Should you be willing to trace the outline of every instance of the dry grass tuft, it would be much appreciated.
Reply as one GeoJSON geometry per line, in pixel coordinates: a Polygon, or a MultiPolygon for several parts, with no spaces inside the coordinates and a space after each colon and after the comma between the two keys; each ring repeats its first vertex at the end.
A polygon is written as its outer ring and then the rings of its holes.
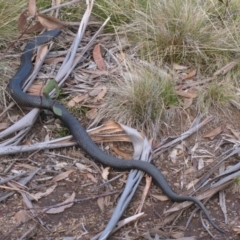
{"type": "Polygon", "coordinates": [[[148,1],[142,0],[124,0],[120,1],[110,0],[99,0],[95,2],[95,5],[93,9],[93,14],[98,18],[102,20],[104,20],[108,17],[110,16],[111,18],[106,28],[105,27],[105,31],[110,31],[110,32],[114,31],[116,26],[125,25],[126,23],[130,23],[133,19],[135,14],[135,9],[139,10],[141,9],[142,10],[146,8],[148,4],[148,1]]]}
{"type": "Polygon", "coordinates": [[[0,0],[0,17],[1,15],[0,22],[0,46],[3,45],[3,41],[7,39],[13,38],[17,36],[18,33],[17,28],[18,24],[17,23],[19,16],[19,15],[27,5],[25,0],[18,0],[8,1],[0,0]]]}
{"type": "MultiPolygon", "coordinates": [[[[178,63],[197,68],[198,72],[198,76],[212,76],[214,72],[221,68],[230,62],[240,57],[239,52],[240,32],[238,24],[240,19],[239,15],[237,11],[239,1],[235,0],[231,1],[228,7],[219,1],[172,0],[165,0],[159,1],[155,0],[151,0],[145,8],[136,8],[130,22],[119,28],[119,32],[126,35],[131,43],[137,45],[138,55],[143,59],[150,62],[156,61],[159,62],[164,62],[169,64],[178,63]]],[[[196,102],[196,108],[202,112],[207,112],[214,108],[214,110],[226,107],[231,99],[236,98],[236,93],[233,89],[240,84],[234,80],[233,71],[235,75],[240,75],[240,67],[239,63],[233,70],[220,81],[216,81],[208,83],[198,90],[200,96],[196,102]]]]}
{"type": "Polygon", "coordinates": [[[227,18],[223,18],[222,4],[217,4],[212,1],[178,0],[161,0],[163,1],[152,0],[148,7],[145,11],[137,10],[133,20],[128,26],[124,26],[124,30],[131,40],[138,43],[141,52],[141,56],[146,59],[155,59],[167,61],[171,63],[176,62],[193,65],[197,65],[201,71],[211,73],[228,62],[239,50],[238,40],[240,36],[237,26],[237,22],[233,21],[233,17],[227,18]]]}
{"type": "Polygon", "coordinates": [[[198,96],[197,106],[200,111],[205,112],[209,112],[211,108],[217,109],[221,109],[225,107],[228,107],[230,103],[230,100],[234,100],[236,98],[236,94],[234,91],[233,86],[231,82],[226,82],[222,83],[222,84],[216,81],[214,81],[201,89],[199,92],[199,98],[198,96]]]}
{"type": "Polygon", "coordinates": [[[174,82],[172,79],[161,76],[158,72],[154,71],[146,67],[142,67],[130,66],[128,72],[123,77],[123,81],[118,85],[111,85],[108,91],[108,94],[104,100],[106,106],[105,106],[99,110],[99,114],[100,118],[111,119],[127,125],[135,127],[145,132],[149,135],[152,136],[158,132],[160,125],[160,121],[163,116],[170,107],[178,104],[178,100],[174,90],[174,82]]]}

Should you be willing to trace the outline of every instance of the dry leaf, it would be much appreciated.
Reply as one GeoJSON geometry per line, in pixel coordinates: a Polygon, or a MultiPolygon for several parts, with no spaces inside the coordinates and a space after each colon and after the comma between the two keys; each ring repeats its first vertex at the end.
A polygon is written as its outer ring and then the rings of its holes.
{"type": "Polygon", "coordinates": [[[190,79],[191,78],[196,75],[197,71],[196,69],[192,71],[185,76],[182,80],[190,79]]]}
{"type": "Polygon", "coordinates": [[[192,167],[188,168],[184,173],[185,175],[196,172],[196,168],[192,167]]]}
{"type": "Polygon", "coordinates": [[[23,163],[19,163],[15,164],[15,167],[23,169],[22,168],[32,169],[30,170],[34,170],[38,167],[29,164],[23,163]]]}
{"type": "Polygon", "coordinates": [[[107,87],[106,86],[102,86],[101,92],[94,98],[94,102],[96,102],[100,100],[106,95],[107,91],[107,87]]]}
{"type": "Polygon", "coordinates": [[[37,17],[39,21],[43,26],[49,30],[50,29],[61,29],[65,27],[65,24],[58,19],[52,16],[48,16],[41,14],[37,14],[37,17]]]}
{"type": "Polygon", "coordinates": [[[62,212],[67,208],[70,208],[73,204],[74,198],[75,200],[75,195],[76,195],[74,191],[72,194],[72,195],[63,202],[60,204],[64,204],[70,202],[72,202],[66,205],[61,206],[54,208],[49,209],[46,213],[50,214],[54,214],[62,212]]]}
{"type": "Polygon", "coordinates": [[[89,92],[89,95],[93,97],[97,96],[102,90],[102,89],[101,85],[100,88],[98,85],[97,87],[93,89],[93,90],[89,92]]]}
{"type": "Polygon", "coordinates": [[[76,163],[77,168],[83,171],[94,172],[93,170],[85,165],[80,163],[76,163]]]}
{"type": "Polygon", "coordinates": [[[81,69],[82,72],[86,73],[91,74],[91,78],[93,79],[97,77],[99,77],[103,75],[109,75],[109,73],[111,73],[117,70],[116,68],[114,69],[110,70],[112,71],[100,70],[95,70],[81,69]]]}
{"type": "Polygon", "coordinates": [[[101,174],[103,179],[106,180],[108,180],[108,178],[110,167],[106,167],[105,169],[104,167],[102,174],[101,174]]]}
{"type": "Polygon", "coordinates": [[[99,127],[92,129],[88,132],[91,136],[94,141],[99,142],[111,142],[116,141],[131,142],[131,141],[128,135],[124,133],[123,132],[123,128],[117,123],[113,121],[110,121],[105,124],[99,127]],[[114,134],[116,135],[113,135],[114,134]]]}
{"type": "Polygon", "coordinates": [[[43,94],[44,85],[41,83],[34,83],[36,84],[32,84],[27,91],[29,95],[33,95],[42,96],[43,94]]]}
{"type": "Polygon", "coordinates": [[[110,202],[110,198],[111,200],[110,196],[106,196],[104,197],[100,197],[97,199],[97,203],[99,207],[101,210],[102,211],[103,211],[105,206],[109,206],[110,202]]]}
{"type": "Polygon", "coordinates": [[[204,162],[209,163],[211,163],[215,160],[213,158],[209,158],[204,160],[206,161],[204,162]]]}
{"type": "Polygon", "coordinates": [[[72,100],[71,100],[67,103],[68,107],[74,107],[76,104],[77,103],[72,100]]]}
{"type": "Polygon", "coordinates": [[[121,53],[116,54],[117,59],[121,62],[125,60],[126,58],[126,56],[124,52],[119,52],[121,53]]]}
{"type": "Polygon", "coordinates": [[[91,120],[95,118],[97,115],[98,109],[96,108],[94,108],[92,109],[87,112],[86,113],[86,117],[91,120]]]}
{"type": "Polygon", "coordinates": [[[204,162],[202,158],[201,157],[198,161],[198,170],[202,169],[204,166],[204,162]]]}
{"type": "Polygon", "coordinates": [[[235,226],[237,227],[233,227],[233,231],[237,233],[238,234],[240,234],[240,226],[235,226]]]}
{"type": "Polygon", "coordinates": [[[203,136],[204,138],[208,138],[213,139],[214,138],[222,132],[222,128],[220,127],[218,127],[212,130],[208,133],[203,136]]]}
{"type": "Polygon", "coordinates": [[[43,30],[44,29],[43,25],[39,22],[38,22],[26,30],[26,33],[30,33],[39,32],[43,30]]]}
{"type": "Polygon", "coordinates": [[[181,155],[185,150],[184,144],[178,144],[171,152],[169,155],[169,157],[171,160],[171,161],[175,163],[177,159],[177,156],[181,155]]]}
{"type": "Polygon", "coordinates": [[[103,58],[101,54],[100,43],[99,43],[96,45],[95,46],[93,50],[93,58],[97,66],[100,70],[106,70],[106,66],[103,58]]]}
{"type": "Polygon", "coordinates": [[[18,120],[19,120],[20,116],[19,114],[15,114],[17,115],[12,115],[11,118],[12,121],[14,122],[18,120]]]}
{"type": "Polygon", "coordinates": [[[170,199],[166,196],[164,195],[159,195],[151,194],[152,197],[156,199],[162,201],[166,201],[170,199]]]}
{"type": "Polygon", "coordinates": [[[59,6],[60,5],[62,0],[57,0],[53,2],[54,7],[55,6],[59,6]]]}
{"type": "Polygon", "coordinates": [[[190,183],[186,185],[186,188],[187,190],[191,188],[197,183],[199,179],[196,179],[190,182],[190,183]]]}
{"type": "Polygon", "coordinates": [[[101,126],[90,131],[88,132],[92,135],[93,134],[99,134],[103,132],[105,132],[107,134],[111,134],[119,132],[123,132],[123,129],[120,124],[117,123],[113,121],[109,121],[107,122],[101,126]]]}
{"type": "Polygon", "coordinates": [[[28,15],[27,14],[27,10],[24,10],[21,14],[18,20],[18,28],[20,32],[22,32],[26,29],[27,25],[27,19],[28,15]]]}
{"type": "Polygon", "coordinates": [[[35,194],[32,194],[31,197],[32,197],[36,200],[38,200],[43,197],[47,196],[52,193],[57,186],[57,184],[56,184],[52,186],[48,188],[47,188],[45,192],[39,192],[35,194]]]}
{"type": "Polygon", "coordinates": [[[188,98],[196,98],[198,95],[196,93],[183,91],[176,91],[176,94],[183,97],[188,98]]]}
{"type": "Polygon", "coordinates": [[[29,0],[28,7],[28,11],[31,17],[32,15],[34,17],[35,16],[37,11],[36,2],[35,0],[29,0]]]}
{"type": "Polygon", "coordinates": [[[163,214],[166,214],[174,212],[179,211],[191,205],[192,205],[192,203],[187,201],[180,203],[175,206],[170,208],[171,209],[164,210],[163,214]]]}
{"type": "Polygon", "coordinates": [[[57,170],[57,171],[67,167],[68,165],[68,163],[66,162],[58,162],[54,165],[54,169],[57,170]]]}
{"type": "Polygon", "coordinates": [[[193,102],[193,98],[184,98],[183,103],[183,108],[185,109],[189,108],[192,104],[193,102]]]}
{"type": "Polygon", "coordinates": [[[91,182],[97,183],[98,182],[96,178],[90,173],[87,173],[87,177],[93,181],[91,182]]]}
{"type": "Polygon", "coordinates": [[[142,194],[141,201],[136,211],[135,212],[135,213],[139,213],[142,212],[143,207],[146,199],[148,195],[149,190],[151,186],[152,181],[152,177],[147,175],[145,175],[146,182],[143,193],[142,194]]]}
{"type": "MultiPolygon", "coordinates": [[[[226,124],[227,129],[229,129],[235,137],[239,140],[240,140],[240,135],[236,130],[232,128],[230,124],[226,124]]],[[[0,127],[0,129],[1,129],[1,128],[0,127]]]]}
{"type": "Polygon", "coordinates": [[[130,137],[125,134],[126,135],[113,136],[115,135],[105,136],[92,136],[92,139],[95,140],[93,141],[98,143],[113,142],[131,142],[130,137]]]}
{"type": "Polygon", "coordinates": [[[182,96],[184,97],[183,102],[183,108],[185,109],[189,108],[192,104],[193,102],[193,98],[194,98],[198,95],[194,92],[196,91],[192,88],[191,88],[186,91],[178,91],[178,95],[182,96]]]}
{"type": "Polygon", "coordinates": [[[47,55],[48,51],[48,47],[47,45],[43,45],[39,47],[39,49],[36,59],[34,69],[38,67],[44,57],[47,55]]]}
{"type": "Polygon", "coordinates": [[[223,75],[230,71],[230,70],[238,64],[238,61],[233,61],[231,62],[215,72],[213,75],[215,76],[219,75],[223,75]]]}
{"type": "Polygon", "coordinates": [[[173,239],[178,239],[184,237],[184,232],[173,232],[175,233],[171,233],[171,237],[175,238],[173,239]]]}
{"type": "Polygon", "coordinates": [[[52,182],[55,182],[60,181],[67,178],[73,171],[74,173],[74,170],[68,170],[68,171],[61,173],[52,179],[52,182]]]}
{"type": "Polygon", "coordinates": [[[173,65],[174,70],[185,70],[189,68],[186,66],[179,65],[175,63],[173,65]]]}
{"type": "Polygon", "coordinates": [[[14,217],[18,223],[22,223],[26,222],[29,218],[30,217],[27,211],[25,210],[21,210],[17,212],[14,216],[14,217]]]}
{"type": "Polygon", "coordinates": [[[45,59],[44,63],[49,64],[58,63],[63,62],[65,58],[63,57],[55,57],[53,58],[49,58],[45,59]]]}
{"type": "Polygon", "coordinates": [[[178,153],[178,149],[176,148],[174,148],[169,155],[170,160],[174,163],[176,163],[176,161],[178,153]]]}
{"type": "Polygon", "coordinates": [[[131,155],[126,153],[122,151],[116,147],[114,146],[109,147],[112,149],[110,150],[113,150],[116,154],[120,156],[126,160],[131,160],[132,158],[132,156],[131,155]]]}
{"type": "Polygon", "coordinates": [[[101,210],[102,212],[104,209],[104,199],[105,198],[101,197],[99,199],[98,197],[97,203],[99,207],[101,210]]]}
{"type": "Polygon", "coordinates": [[[2,122],[4,123],[0,123],[0,131],[5,129],[10,125],[7,123],[2,122]]]}
{"type": "Polygon", "coordinates": [[[67,105],[70,107],[76,106],[75,105],[75,104],[80,102],[84,100],[90,96],[87,94],[81,94],[83,95],[79,95],[73,98],[69,101],[67,105]]]}

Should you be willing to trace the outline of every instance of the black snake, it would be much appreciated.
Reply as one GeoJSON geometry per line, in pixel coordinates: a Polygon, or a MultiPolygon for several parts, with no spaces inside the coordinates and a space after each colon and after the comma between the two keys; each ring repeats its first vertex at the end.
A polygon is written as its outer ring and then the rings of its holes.
{"type": "Polygon", "coordinates": [[[21,106],[26,106],[43,109],[47,109],[52,111],[53,107],[60,109],[62,113],[61,116],[56,115],[65,125],[70,131],[74,138],[82,149],[95,160],[105,165],[124,170],[137,169],[142,171],[152,176],[155,181],[165,194],[167,197],[176,202],[190,201],[195,203],[205,214],[212,226],[221,232],[224,232],[212,220],[203,204],[196,198],[189,196],[180,196],[174,192],[161,172],[153,165],[147,162],[134,160],[130,161],[119,159],[108,154],[101,150],[92,140],[76,118],[64,107],[56,101],[40,96],[35,96],[29,95],[22,91],[22,87],[25,81],[31,73],[33,68],[32,60],[31,60],[35,48],[40,45],[45,44],[60,34],[60,30],[51,30],[43,33],[29,42],[26,46],[22,55],[20,67],[15,75],[10,81],[8,85],[8,89],[13,99],[21,106]]]}

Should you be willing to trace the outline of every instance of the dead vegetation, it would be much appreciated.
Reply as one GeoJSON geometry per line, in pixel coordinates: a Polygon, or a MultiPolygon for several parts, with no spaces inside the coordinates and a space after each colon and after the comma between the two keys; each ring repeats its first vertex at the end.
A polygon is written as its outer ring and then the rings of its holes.
{"type": "MultiPolygon", "coordinates": [[[[177,105],[178,103],[177,98],[177,94],[174,90],[174,82],[166,73],[161,76],[156,69],[151,69],[140,66],[128,66],[125,73],[122,74],[124,80],[117,84],[112,83],[112,84],[108,86],[108,93],[104,99],[104,106],[99,109],[98,116],[95,120],[95,122],[99,119],[112,119],[130,126],[134,126],[138,129],[149,134],[151,136],[156,134],[160,129],[160,123],[167,109],[177,105]]],[[[130,64],[127,61],[126,64],[130,64]]]]}
{"type": "MultiPolygon", "coordinates": [[[[126,159],[132,159],[131,147],[127,143],[133,143],[134,155],[141,159],[153,159],[154,163],[164,174],[172,186],[178,193],[186,195],[192,194],[209,203],[211,214],[219,225],[227,231],[226,236],[230,239],[238,239],[239,229],[239,207],[235,200],[239,191],[239,167],[238,160],[240,135],[239,134],[239,50],[238,9],[239,1],[195,1],[191,0],[149,1],[108,1],[102,0],[95,3],[91,0],[87,6],[77,1],[65,1],[62,6],[57,6],[59,15],[49,16],[49,1],[39,1],[36,8],[34,1],[29,1],[29,16],[16,21],[26,6],[19,1],[15,8],[9,8],[4,2],[0,2],[1,13],[16,10],[0,23],[2,53],[1,57],[3,61],[0,67],[5,79],[9,79],[17,65],[16,61],[20,56],[22,46],[30,36],[24,33],[28,30],[34,34],[44,28],[62,28],[63,32],[47,56],[47,48],[37,53],[46,55],[45,64],[41,67],[42,61],[36,60],[38,78],[28,90],[29,94],[41,94],[48,78],[54,78],[63,88],[60,93],[59,98],[82,123],[87,128],[91,128],[89,133],[96,143],[103,144],[104,150],[126,159]],[[80,36],[74,47],[72,61],[67,65],[61,65],[75,37],[80,36]],[[152,156],[148,140],[134,130],[136,129],[152,139],[152,156]],[[112,122],[95,127],[108,120],[114,120],[129,127],[112,122]],[[8,38],[14,38],[13,44],[6,44],[8,38]],[[220,205],[213,197],[219,193],[220,205]],[[24,35],[13,30],[18,26],[24,35]],[[79,14],[83,15],[81,26],[79,14]],[[123,142],[124,144],[111,144],[114,142],[123,142]],[[136,154],[136,149],[142,153],[136,154]]],[[[33,110],[29,112],[16,107],[11,110],[6,92],[2,86],[2,96],[0,100],[0,154],[1,158],[0,199],[0,223],[5,226],[0,232],[2,239],[32,236],[37,238],[74,236],[77,239],[89,239],[105,229],[105,234],[117,224],[110,221],[113,226],[105,228],[112,215],[116,222],[121,215],[116,216],[111,214],[127,177],[127,173],[119,173],[108,168],[102,168],[90,161],[75,147],[76,143],[66,133],[60,122],[47,114],[39,123],[39,110],[33,110]]],[[[223,239],[221,234],[210,230],[203,220],[200,226],[199,217],[184,230],[188,214],[182,215],[183,210],[189,213],[191,204],[186,202],[176,205],[166,207],[167,199],[151,183],[151,179],[146,178],[147,183],[145,189],[140,185],[135,197],[140,206],[132,202],[125,216],[130,224],[115,234],[116,238],[127,239],[139,239],[182,238],[189,235],[189,239],[204,238],[214,235],[216,239],[223,239]],[[202,226],[207,230],[209,235],[202,231],[202,226]]],[[[123,227],[126,222],[122,221],[118,227],[123,227]]],[[[127,200],[121,202],[126,207],[127,200]]],[[[31,82],[37,77],[33,76],[31,82]]]]}

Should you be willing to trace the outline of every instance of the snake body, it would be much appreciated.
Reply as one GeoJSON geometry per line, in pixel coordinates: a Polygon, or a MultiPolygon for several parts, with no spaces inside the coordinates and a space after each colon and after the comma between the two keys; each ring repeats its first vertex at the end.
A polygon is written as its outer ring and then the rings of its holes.
{"type": "Polygon", "coordinates": [[[43,109],[53,110],[53,106],[60,109],[62,113],[61,116],[56,115],[65,125],[68,128],[80,147],[90,156],[95,160],[104,165],[110,166],[114,168],[125,170],[136,169],[140,170],[150,175],[168,198],[176,202],[190,201],[194,203],[203,211],[211,225],[219,231],[224,233],[212,220],[208,212],[202,203],[196,198],[189,196],[183,196],[179,195],[174,192],[161,172],[152,164],[142,161],[133,160],[127,161],[111,156],[100,149],[92,140],[86,131],[79,122],[66,108],[56,101],[40,96],[35,96],[29,95],[22,91],[22,87],[25,81],[31,73],[33,68],[32,60],[31,60],[35,48],[40,45],[45,44],[60,34],[60,30],[50,30],[33,39],[27,44],[21,57],[21,63],[17,72],[7,85],[11,96],[20,106],[25,106],[43,109]]]}

